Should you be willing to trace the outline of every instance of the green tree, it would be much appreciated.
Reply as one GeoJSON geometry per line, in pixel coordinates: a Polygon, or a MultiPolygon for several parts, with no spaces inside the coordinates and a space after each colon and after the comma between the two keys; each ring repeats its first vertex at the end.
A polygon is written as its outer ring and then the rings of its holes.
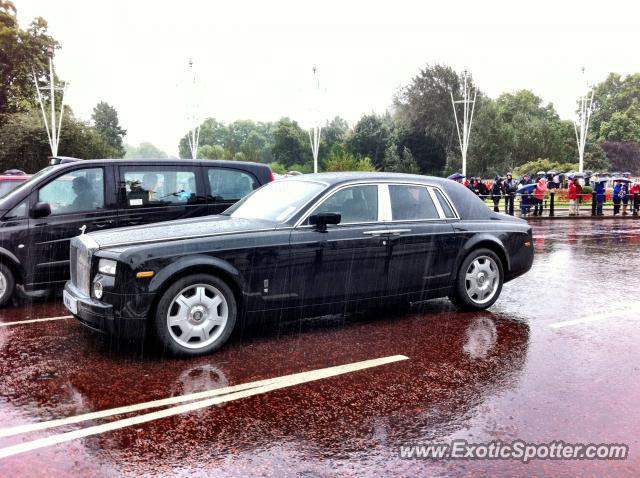
{"type": "Polygon", "coordinates": [[[252,129],[248,134],[241,146],[241,152],[248,161],[258,162],[262,160],[262,153],[267,142],[266,138],[257,131],[252,129]]]}
{"type": "Polygon", "coordinates": [[[48,25],[46,21],[40,17],[35,18],[26,30],[20,29],[16,17],[17,11],[15,5],[9,0],[0,0],[0,127],[7,119],[6,114],[26,111],[37,106],[36,96],[34,91],[33,72],[39,80],[48,77],[49,73],[47,53],[49,48],[58,49],[59,45],[47,32],[48,25]]]}
{"type": "MultiPolygon", "coordinates": [[[[395,96],[393,101],[395,116],[402,133],[398,136],[401,141],[400,146],[409,148],[423,173],[441,174],[445,168],[447,158],[452,150],[458,150],[456,127],[451,102],[451,93],[458,99],[461,95],[461,86],[463,78],[449,66],[441,65],[433,65],[421,70],[408,86],[404,88],[395,96]]],[[[471,77],[468,81],[474,87],[471,77]]]]}
{"type": "Polygon", "coordinates": [[[283,118],[276,123],[274,131],[274,140],[272,150],[274,159],[286,167],[296,164],[312,164],[313,160],[311,150],[308,133],[300,128],[297,122],[293,121],[288,118],[283,118]]]}
{"type": "Polygon", "coordinates": [[[568,121],[561,121],[552,104],[544,105],[541,99],[529,90],[522,90],[514,93],[504,93],[495,100],[483,97],[479,102],[477,115],[474,120],[468,157],[468,173],[472,175],[487,175],[502,174],[537,158],[551,158],[552,161],[564,163],[575,159],[577,155],[573,125],[568,121]]]}
{"type": "Polygon", "coordinates": [[[372,161],[366,157],[358,157],[348,152],[339,144],[335,144],[325,164],[325,170],[330,172],[349,171],[375,171],[376,169],[372,161]]]}
{"type": "Polygon", "coordinates": [[[126,134],[126,130],[122,129],[119,124],[118,115],[115,108],[105,102],[99,102],[93,110],[92,119],[96,130],[105,140],[109,146],[113,149],[114,157],[121,158],[126,152],[123,146],[123,138],[126,134]]]}
{"type": "MultiPolygon", "coordinates": [[[[28,111],[16,113],[7,116],[6,123],[0,130],[0,164],[24,170],[30,172],[35,172],[46,166],[51,153],[46,133],[39,110],[34,109],[28,111]]],[[[92,126],[75,118],[71,110],[67,108],[64,115],[58,154],[86,159],[114,158],[114,151],[101,134],[92,126]]]]}
{"type": "Polygon", "coordinates": [[[385,171],[401,173],[420,174],[420,168],[417,163],[411,152],[407,147],[403,147],[400,153],[395,145],[389,145],[385,153],[384,166],[385,171]]]}
{"type": "Polygon", "coordinates": [[[611,73],[605,80],[594,87],[593,111],[591,121],[591,130],[596,138],[602,141],[631,141],[640,142],[640,138],[638,129],[640,122],[640,72],[624,77],[616,73],[611,73]]]}
{"type": "Polygon", "coordinates": [[[147,142],[142,142],[137,147],[130,145],[125,145],[125,151],[124,159],[164,159],[168,158],[167,153],[161,150],[157,147],[151,143],[147,142]]]}
{"type": "Polygon", "coordinates": [[[346,145],[347,151],[357,156],[363,156],[371,158],[375,166],[379,168],[383,168],[385,153],[389,139],[391,135],[392,121],[389,115],[381,116],[374,114],[364,115],[355,125],[352,132],[346,139],[346,145]]]}
{"type": "Polygon", "coordinates": [[[215,160],[224,159],[225,155],[225,151],[223,147],[217,144],[213,145],[206,144],[199,147],[198,150],[198,158],[205,159],[210,159],[215,160]]]}

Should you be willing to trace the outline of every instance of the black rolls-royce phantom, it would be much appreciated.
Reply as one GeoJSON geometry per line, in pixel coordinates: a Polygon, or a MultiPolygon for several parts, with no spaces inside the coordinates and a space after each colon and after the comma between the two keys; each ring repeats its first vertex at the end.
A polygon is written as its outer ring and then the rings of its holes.
{"type": "Polygon", "coordinates": [[[285,178],[262,187],[219,215],[85,234],[71,240],[71,279],[65,286],[64,303],[74,316],[91,328],[129,338],[152,332],[165,348],[176,354],[195,355],[213,352],[224,344],[239,321],[260,315],[291,313],[307,316],[407,303],[448,296],[459,308],[484,309],[496,302],[504,283],[530,270],[534,258],[531,230],[524,220],[491,212],[470,190],[453,181],[423,176],[383,173],[328,173],[285,178]]]}

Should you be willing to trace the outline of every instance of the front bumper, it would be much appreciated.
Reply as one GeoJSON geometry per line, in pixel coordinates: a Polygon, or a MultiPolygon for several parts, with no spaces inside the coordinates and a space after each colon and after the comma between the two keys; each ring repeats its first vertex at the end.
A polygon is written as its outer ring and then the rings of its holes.
{"type": "Polygon", "coordinates": [[[67,307],[73,315],[78,320],[89,328],[121,338],[126,339],[134,339],[143,338],[146,334],[147,315],[130,315],[122,313],[123,305],[128,303],[128,296],[109,294],[110,297],[116,305],[94,299],[85,295],[69,281],[65,285],[64,292],[77,302],[77,312],[72,311],[67,307]]]}

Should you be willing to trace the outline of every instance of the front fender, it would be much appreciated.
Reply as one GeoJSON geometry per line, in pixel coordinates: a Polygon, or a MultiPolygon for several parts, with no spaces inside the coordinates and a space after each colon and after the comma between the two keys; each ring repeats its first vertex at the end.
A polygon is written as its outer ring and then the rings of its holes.
{"type": "Polygon", "coordinates": [[[148,292],[156,292],[162,289],[168,280],[177,275],[189,269],[210,269],[213,271],[218,270],[224,273],[233,280],[241,291],[246,291],[246,280],[238,270],[228,262],[221,259],[204,255],[195,255],[182,258],[167,265],[156,274],[150,282],[148,288],[148,292]]]}

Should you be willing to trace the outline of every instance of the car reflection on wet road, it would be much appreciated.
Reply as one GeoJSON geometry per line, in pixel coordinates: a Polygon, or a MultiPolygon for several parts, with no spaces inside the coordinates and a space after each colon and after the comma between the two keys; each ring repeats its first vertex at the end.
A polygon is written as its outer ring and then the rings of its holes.
{"type": "Polygon", "coordinates": [[[530,274],[505,285],[501,298],[488,312],[459,314],[446,300],[431,301],[407,314],[375,313],[360,316],[311,318],[300,322],[274,322],[246,328],[218,353],[195,359],[172,359],[145,343],[120,343],[90,332],[67,316],[57,300],[0,310],[0,476],[120,476],[161,475],[382,476],[449,475],[538,476],[591,475],[638,476],[640,464],[636,454],[640,418],[635,401],[640,394],[638,266],[640,262],[640,224],[635,221],[554,221],[534,223],[536,261],[530,274]],[[404,460],[399,457],[400,445],[448,441],[459,438],[474,442],[523,440],[533,442],[627,443],[631,454],[625,461],[534,461],[525,465],[514,461],[471,460],[447,461],[404,460]],[[401,356],[371,367],[264,390],[254,383],[327,368],[401,356]],[[219,389],[223,402],[173,415],[174,407],[200,402],[184,395],[219,389]],[[67,433],[111,423],[109,430],[74,439],[67,433]],[[166,410],[166,417],[137,423],[128,419],[166,410]],[[104,410],[103,417],[74,421],[73,417],[104,410]],[[175,402],[159,406],[146,403],[171,397],[175,402]],[[12,427],[43,423],[20,434],[12,427]],[[110,410],[143,403],[138,409],[110,410]]]}

